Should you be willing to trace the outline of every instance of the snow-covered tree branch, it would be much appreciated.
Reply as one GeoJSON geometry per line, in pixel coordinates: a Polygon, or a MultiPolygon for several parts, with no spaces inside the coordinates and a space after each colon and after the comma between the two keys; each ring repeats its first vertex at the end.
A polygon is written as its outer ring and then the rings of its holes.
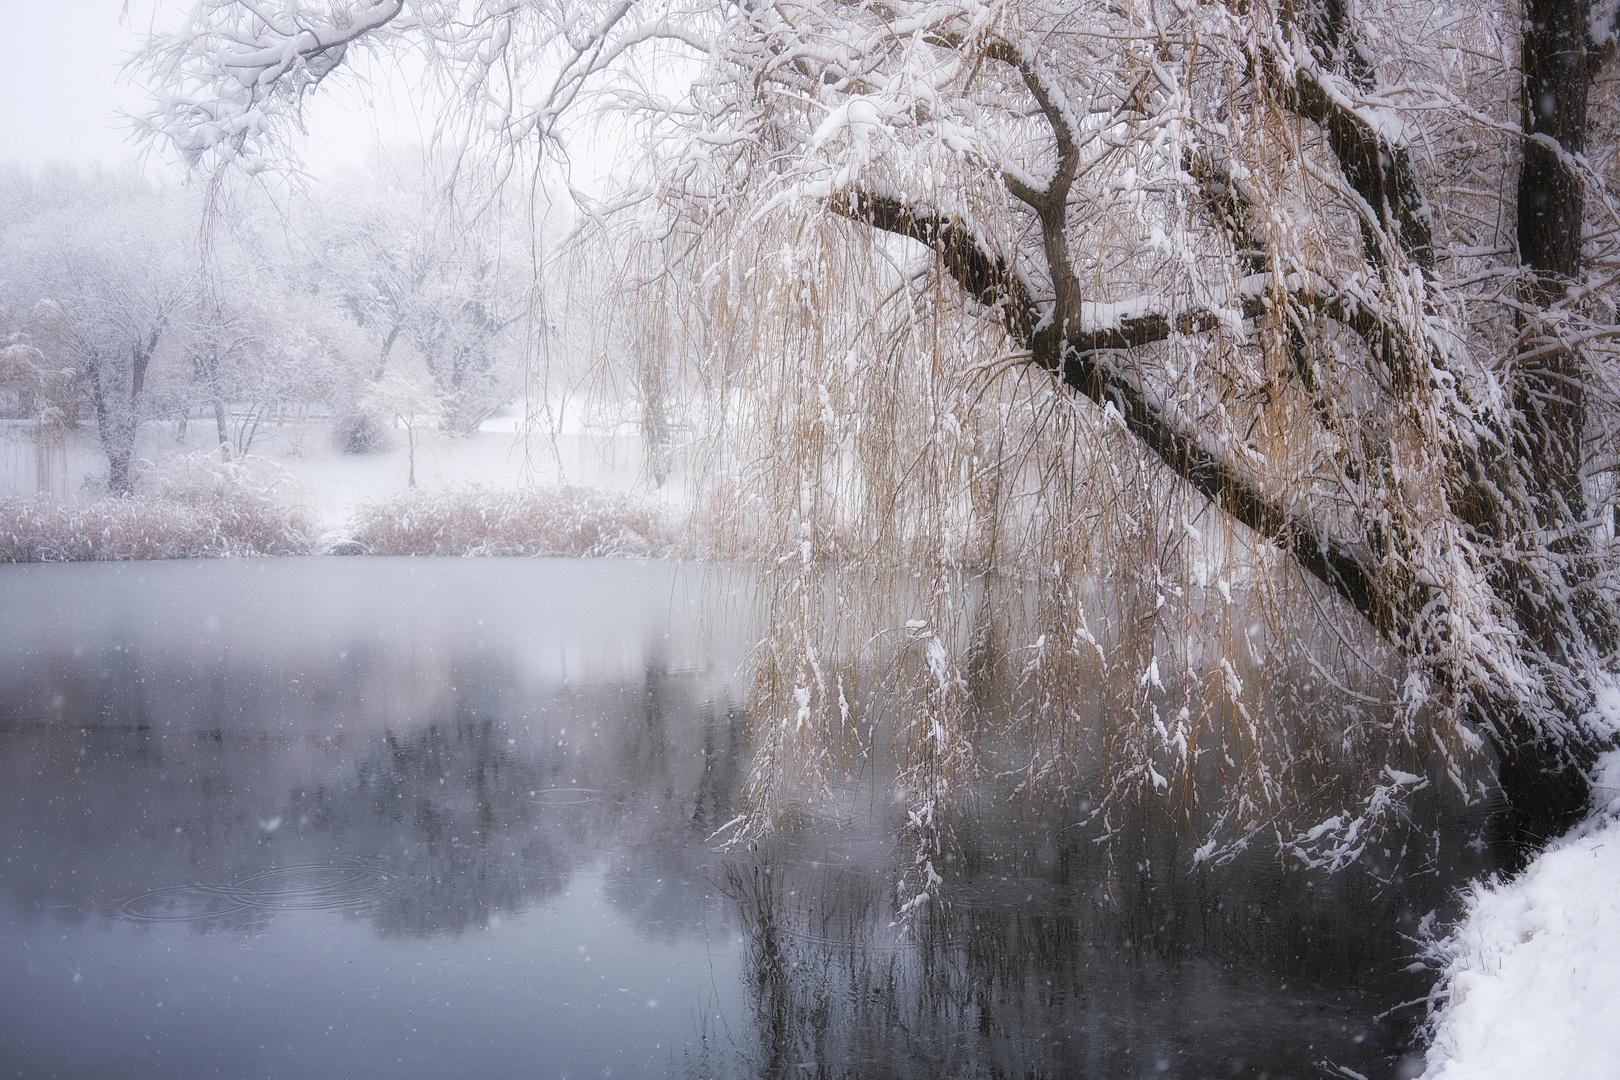
{"type": "Polygon", "coordinates": [[[358,47],[422,47],[457,89],[457,126],[509,164],[519,151],[566,155],[568,124],[607,112],[636,119],[647,150],[620,220],[645,238],[641,283],[688,322],[664,335],[729,435],[714,442],[711,495],[753,484],[767,492],[756,526],[779,550],[770,595],[782,618],[756,683],[756,720],[778,768],[821,784],[840,734],[810,751],[805,729],[849,730],[834,658],[858,647],[816,620],[833,587],[817,576],[817,551],[836,548],[843,571],[928,565],[916,620],[876,614],[917,658],[907,691],[915,822],[938,822],[952,781],[975,767],[967,671],[999,669],[1060,728],[1082,724],[1059,685],[1095,654],[1119,687],[1118,719],[1092,743],[1117,785],[1167,792],[1210,760],[1231,763],[1229,802],[1198,819],[1240,839],[1270,821],[1284,844],[1337,864],[1355,853],[1363,825],[1399,802],[1400,781],[1334,789],[1364,810],[1310,829],[1303,795],[1344,753],[1421,758],[1472,796],[1466,765],[1486,743],[1524,829],[1543,836],[1579,809],[1589,751],[1611,735],[1616,601],[1612,541],[1589,508],[1614,501],[1611,473],[1594,467],[1587,446],[1615,431],[1616,103],[1591,88],[1613,51],[1584,0],[1518,0],[1442,17],[1429,1],[1044,4],[1034,0],[736,5],[521,3],[203,6],[182,33],[154,42],[145,64],[159,82],[151,129],[188,157],[246,155],[358,47]],[[1236,551],[1274,575],[1278,555],[1332,593],[1365,632],[1400,657],[1377,733],[1325,719],[1306,739],[1272,725],[1239,670],[1259,653],[1190,645],[1204,616],[1166,598],[1236,551]],[[1096,639],[1078,583],[1116,561],[1155,603],[1096,639]],[[1006,592],[980,632],[961,573],[1034,582],[1039,603],[1006,592]],[[1178,650],[1188,685],[1172,739],[1158,650],[1178,650]],[[1211,506],[1230,532],[1221,544],[1192,540],[1211,506]],[[1176,570],[1166,552],[1196,548],[1176,570]]]}

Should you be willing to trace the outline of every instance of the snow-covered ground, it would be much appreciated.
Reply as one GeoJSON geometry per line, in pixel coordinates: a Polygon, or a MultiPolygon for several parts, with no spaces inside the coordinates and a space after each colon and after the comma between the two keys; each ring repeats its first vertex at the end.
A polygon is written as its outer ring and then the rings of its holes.
{"type": "Polygon", "coordinates": [[[1467,917],[1437,949],[1446,961],[1443,984],[1450,996],[1438,1015],[1424,1080],[1519,1080],[1523,1078],[1585,1080],[1620,1076],[1620,845],[1620,750],[1605,755],[1597,765],[1593,814],[1584,823],[1553,844],[1511,883],[1478,885],[1469,899],[1467,917]]]}
{"type": "MultiPolygon", "coordinates": [[[[678,478],[657,490],[645,483],[641,442],[632,425],[592,425],[570,414],[553,426],[541,421],[525,434],[520,408],[513,407],[489,418],[475,434],[454,437],[435,431],[418,434],[415,469],[417,487],[429,492],[467,483],[505,490],[527,483],[548,484],[565,483],[614,491],[637,491],[665,501],[676,497],[678,478]]],[[[410,470],[406,431],[396,430],[389,448],[366,454],[345,454],[334,445],[327,419],[263,424],[250,447],[252,456],[286,471],[285,498],[314,517],[320,531],[346,529],[358,504],[379,501],[406,490],[410,470]]],[[[91,428],[70,432],[65,457],[50,460],[45,490],[66,498],[95,498],[105,493],[107,461],[91,428]]],[[[219,445],[212,415],[193,417],[178,440],[176,422],[149,422],[141,427],[136,457],[160,467],[178,455],[213,450],[219,445]]],[[[31,422],[0,421],[0,495],[30,495],[42,489],[31,422]]]]}

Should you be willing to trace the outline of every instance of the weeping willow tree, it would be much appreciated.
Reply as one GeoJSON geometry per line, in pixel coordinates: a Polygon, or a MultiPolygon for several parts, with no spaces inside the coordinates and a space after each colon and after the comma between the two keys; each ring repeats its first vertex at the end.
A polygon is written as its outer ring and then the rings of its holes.
{"type": "Polygon", "coordinates": [[[452,103],[441,131],[498,178],[565,154],[578,117],[615,115],[639,138],[634,180],[612,198],[580,196],[584,238],[618,229],[637,387],[650,405],[656,454],[679,426],[714,551],[757,561],[770,631],[752,671],[753,754],[745,828],[766,832],[837,788],[872,741],[871,702],[883,701],[922,892],[933,886],[954,815],[994,759],[1034,796],[1088,782],[1087,812],[1106,824],[1132,798],[1160,799],[1198,830],[1201,857],[1221,858],[1265,832],[1312,864],[1343,865],[1428,775],[1477,797],[1488,761],[1526,834],[1548,836],[1585,803],[1583,768],[1617,716],[1612,533],[1597,510],[1611,497],[1615,431],[1615,13],[1577,0],[1514,0],[1459,11],[1430,0],[1192,0],[699,3],[580,0],[305,3],[207,2],[144,55],[158,92],[149,130],[197,168],[258,168],[285,150],[301,104],[358,50],[418,51],[452,103]]]}

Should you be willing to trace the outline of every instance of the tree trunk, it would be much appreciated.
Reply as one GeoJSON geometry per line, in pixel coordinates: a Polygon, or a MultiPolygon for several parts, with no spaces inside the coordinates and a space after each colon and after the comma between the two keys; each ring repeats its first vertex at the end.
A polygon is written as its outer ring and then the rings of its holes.
{"type": "Polygon", "coordinates": [[[378,360],[372,378],[372,382],[381,379],[387,370],[388,359],[391,351],[402,329],[402,322],[396,320],[386,336],[381,347],[378,360]]]}
{"type": "Polygon", "coordinates": [[[97,356],[91,362],[91,396],[97,420],[98,435],[109,464],[108,488],[115,495],[126,496],[133,493],[130,470],[135,432],[134,413],[130,400],[126,396],[121,372],[109,372],[107,363],[97,356]]]}
{"type": "MultiPolygon", "coordinates": [[[[1549,311],[1582,279],[1583,186],[1570,161],[1585,150],[1589,76],[1586,46],[1588,0],[1527,0],[1522,62],[1523,161],[1518,186],[1517,235],[1521,263],[1528,278],[1520,293],[1527,308],[1549,311]]],[[[1578,590],[1593,574],[1581,472],[1581,438],[1585,423],[1584,366],[1580,353],[1565,347],[1532,316],[1521,316],[1524,339],[1513,377],[1515,426],[1508,483],[1521,494],[1521,528],[1552,537],[1544,546],[1560,561],[1566,592],[1578,590]]],[[[1512,828],[1519,851],[1561,833],[1582,816],[1590,799],[1585,774],[1595,757],[1596,747],[1548,737],[1517,717],[1507,726],[1511,739],[1496,739],[1501,784],[1510,806],[1512,828]]],[[[1566,662],[1569,643],[1584,638],[1603,643],[1613,637],[1610,615],[1546,593],[1531,576],[1507,564],[1497,590],[1511,599],[1521,626],[1552,663],[1566,662]]],[[[1579,712],[1583,702],[1560,702],[1567,711],[1579,712]]]]}
{"type": "Polygon", "coordinates": [[[221,396],[221,387],[219,375],[219,359],[216,351],[211,348],[194,352],[192,359],[194,384],[199,383],[206,387],[216,426],[217,443],[228,456],[230,444],[224,401],[221,396]]]}
{"type": "Polygon", "coordinates": [[[109,461],[109,488],[114,494],[125,496],[133,494],[131,467],[135,440],[139,423],[139,410],[146,374],[164,327],[161,322],[142,339],[138,339],[130,348],[130,362],[126,383],[124,369],[97,356],[90,359],[92,402],[97,416],[99,437],[109,461]],[[116,376],[109,375],[109,366],[116,370],[116,376]]]}
{"type": "Polygon", "coordinates": [[[415,489],[416,481],[414,465],[414,457],[416,446],[416,436],[414,424],[407,424],[408,442],[408,488],[415,489]]]}
{"type": "MultiPolygon", "coordinates": [[[[1587,0],[1529,0],[1523,52],[1523,123],[1526,133],[1518,194],[1517,236],[1521,262],[1531,276],[1522,298],[1543,310],[1555,306],[1582,277],[1583,187],[1568,158],[1585,152],[1588,74],[1585,45],[1587,0]],[[1536,135],[1557,142],[1561,154],[1536,135]]],[[[1581,481],[1581,436],[1585,421],[1583,364],[1579,355],[1531,326],[1517,366],[1515,392],[1519,439],[1515,450],[1530,490],[1537,529],[1548,530],[1583,523],[1586,513],[1581,481]]]]}

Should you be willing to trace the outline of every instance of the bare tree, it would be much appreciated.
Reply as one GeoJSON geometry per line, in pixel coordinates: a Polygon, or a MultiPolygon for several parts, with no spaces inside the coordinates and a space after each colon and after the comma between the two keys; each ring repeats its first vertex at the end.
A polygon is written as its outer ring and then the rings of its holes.
{"type": "Polygon", "coordinates": [[[503,235],[500,216],[493,211],[480,218],[461,206],[454,190],[445,190],[427,173],[410,177],[378,167],[340,187],[315,227],[314,240],[319,253],[318,286],[340,303],[354,321],[377,340],[371,378],[381,378],[402,345],[425,366],[447,399],[447,427],[456,433],[468,433],[514,395],[519,344],[514,330],[524,314],[523,290],[512,269],[531,265],[514,238],[503,235]]]}
{"type": "Polygon", "coordinates": [[[150,408],[148,386],[161,350],[182,319],[196,271],[189,247],[195,232],[195,217],[133,175],[99,175],[60,178],[57,187],[37,189],[26,213],[10,221],[1,239],[18,274],[15,286],[51,306],[57,337],[86,392],[109,465],[109,489],[126,495],[133,490],[132,462],[138,428],[150,408]]]}
{"type": "Polygon", "coordinates": [[[444,418],[444,395],[432,381],[391,371],[372,383],[360,403],[362,408],[387,417],[389,421],[406,427],[408,443],[408,487],[416,487],[415,454],[420,433],[443,424],[444,418]]]}

